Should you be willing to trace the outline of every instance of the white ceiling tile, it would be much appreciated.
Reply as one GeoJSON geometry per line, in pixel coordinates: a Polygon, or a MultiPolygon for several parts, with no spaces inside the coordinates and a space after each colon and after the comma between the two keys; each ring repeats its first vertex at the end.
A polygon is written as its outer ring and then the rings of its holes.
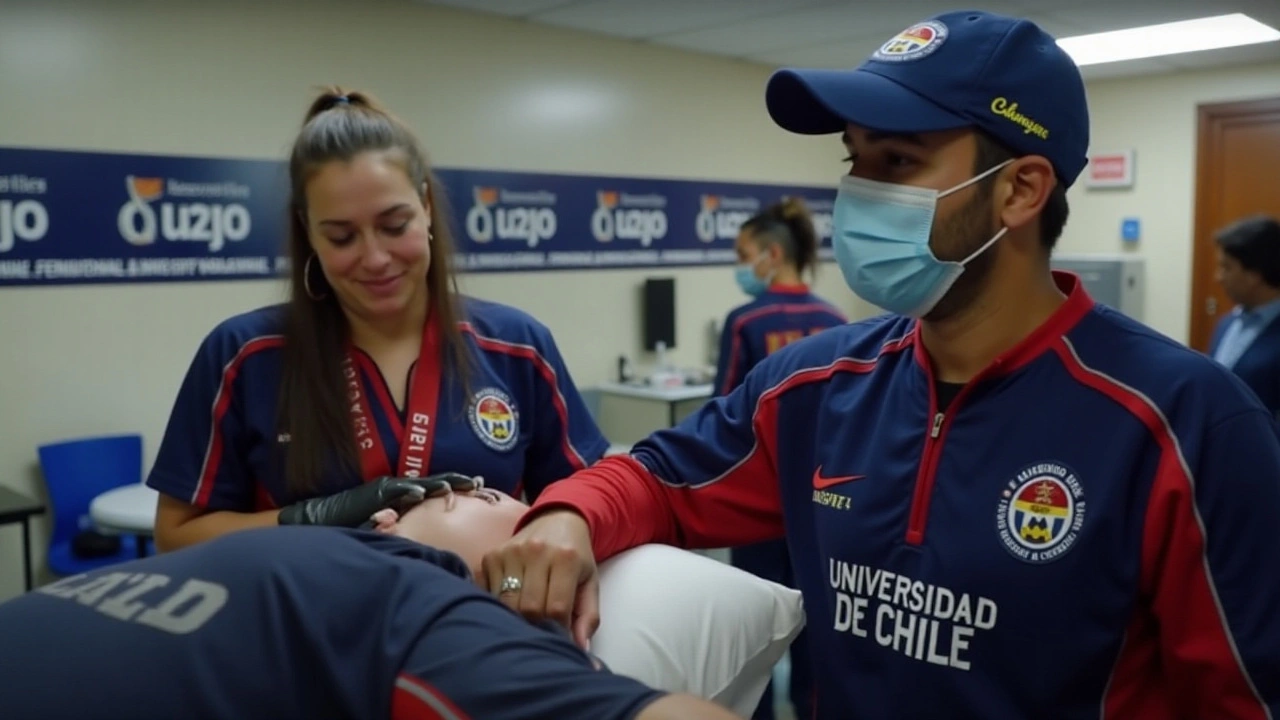
{"type": "Polygon", "coordinates": [[[1077,20],[1068,16],[1044,15],[1046,14],[1031,12],[1022,16],[1034,22],[1046,32],[1056,38],[1060,38],[1083,34],[1089,32],[1087,25],[1082,24],[1077,20]]]}
{"type": "Polygon", "coordinates": [[[1280,0],[1242,0],[1243,10],[1249,16],[1274,28],[1280,29],[1280,0]]]}
{"type": "MultiPolygon", "coordinates": [[[[532,22],[636,39],[646,39],[665,46],[744,59],[774,66],[854,67],[892,35],[921,19],[957,8],[955,0],[415,0],[425,3],[526,18],[532,22]]],[[[1055,38],[1241,11],[1280,29],[1280,0],[1000,0],[971,3],[983,9],[1033,19],[1055,38]]],[[[1087,80],[1280,58],[1280,42],[1264,46],[1218,50],[1172,57],[1089,66],[1081,70],[1087,80]]]]}
{"type": "Polygon", "coordinates": [[[1228,48],[1167,56],[1160,58],[1173,67],[1185,69],[1203,68],[1234,64],[1254,63],[1280,60],[1280,42],[1269,43],[1233,48],[1228,48]]]}
{"type": "Polygon", "coordinates": [[[634,38],[647,38],[671,33],[715,27],[749,19],[785,15],[797,8],[830,0],[593,0],[565,6],[536,14],[532,19],[539,22],[582,30],[634,38]]]}
{"type": "Polygon", "coordinates": [[[1081,74],[1086,82],[1103,79],[1119,77],[1129,77],[1163,73],[1176,72],[1176,68],[1161,59],[1153,58],[1085,66],[1081,69],[1081,74]]]}
{"type": "Polygon", "coordinates": [[[855,34],[865,34],[869,31],[886,39],[910,24],[895,16],[885,17],[881,13],[870,19],[863,14],[847,7],[822,7],[788,13],[785,17],[766,18],[660,37],[656,41],[662,44],[694,50],[735,55],[750,55],[786,48],[794,48],[840,40],[855,34]]]}
{"type": "Polygon", "coordinates": [[[1054,7],[1036,11],[1037,15],[1079,28],[1081,33],[1094,33],[1238,12],[1247,7],[1250,3],[1237,0],[1124,0],[1076,0],[1070,3],[1061,3],[1054,7]]]}
{"type": "Polygon", "coordinates": [[[582,0],[423,0],[426,4],[446,6],[462,9],[513,16],[526,16],[533,13],[573,4],[582,0]]]}
{"type": "Polygon", "coordinates": [[[881,35],[871,35],[836,43],[819,44],[780,50],[748,56],[750,60],[779,67],[848,68],[857,66],[884,43],[885,38],[881,35]]]}
{"type": "MultiPolygon", "coordinates": [[[[949,9],[948,3],[931,0],[864,0],[860,2],[824,3],[818,6],[792,10],[782,15],[658,38],[661,43],[687,49],[738,56],[758,56],[785,49],[797,50],[844,41],[855,36],[878,36],[881,43],[912,24],[949,9]]],[[[992,12],[1008,12],[1019,7],[1015,0],[992,0],[984,4],[992,12]]]]}
{"type": "MultiPolygon", "coordinates": [[[[1280,0],[1130,0],[1126,3],[1103,0],[1077,0],[1072,4],[1039,13],[1037,18],[1047,30],[1058,37],[1120,29],[1244,11],[1262,22],[1273,22],[1280,28],[1280,0]],[[1055,26],[1061,26],[1068,31],[1055,30],[1055,26]]],[[[1280,58],[1280,42],[1263,45],[1207,51],[1118,63],[1110,63],[1082,68],[1082,73],[1086,79],[1132,76],[1185,69],[1264,61],[1280,58]]],[[[1050,0],[1030,0],[1038,5],[1050,0]]]]}

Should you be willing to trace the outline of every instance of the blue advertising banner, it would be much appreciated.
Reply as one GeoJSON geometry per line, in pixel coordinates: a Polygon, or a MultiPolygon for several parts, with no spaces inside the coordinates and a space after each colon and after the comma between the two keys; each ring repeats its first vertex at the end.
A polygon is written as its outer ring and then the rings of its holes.
{"type": "Polygon", "coordinates": [[[439,170],[454,212],[460,269],[472,272],[517,270],[660,267],[730,264],[736,261],[734,242],[741,224],[756,213],[785,196],[798,196],[810,205],[823,259],[831,259],[830,232],[834,189],[747,184],[456,170],[439,170]]]}
{"type": "Polygon", "coordinates": [[[277,276],[283,266],[287,179],[285,164],[279,162],[30,150],[0,149],[0,285],[27,285],[260,278],[277,276]]]}
{"type": "MultiPolygon", "coordinates": [[[[289,266],[284,256],[288,192],[286,163],[275,161],[115,154],[0,148],[0,286],[276,278],[289,266]]],[[[735,238],[742,221],[785,196],[799,196],[809,205],[821,239],[820,256],[830,260],[830,224],[834,188],[441,169],[437,171],[452,208],[459,269],[467,273],[604,268],[650,268],[733,264],[735,238]]]]}

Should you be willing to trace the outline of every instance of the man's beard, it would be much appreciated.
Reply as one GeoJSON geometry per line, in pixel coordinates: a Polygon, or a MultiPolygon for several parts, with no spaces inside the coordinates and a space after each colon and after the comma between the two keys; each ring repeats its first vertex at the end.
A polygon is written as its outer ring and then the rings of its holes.
{"type": "MultiPolygon", "coordinates": [[[[980,187],[972,200],[946,220],[941,232],[937,232],[939,252],[935,251],[940,260],[957,262],[966,259],[989,241],[999,230],[993,226],[990,207],[991,193],[989,187],[980,187]]],[[[994,247],[989,247],[968,262],[963,271],[951,287],[929,312],[923,316],[924,321],[939,322],[955,316],[972,305],[983,289],[994,267],[995,256],[994,247]]]]}

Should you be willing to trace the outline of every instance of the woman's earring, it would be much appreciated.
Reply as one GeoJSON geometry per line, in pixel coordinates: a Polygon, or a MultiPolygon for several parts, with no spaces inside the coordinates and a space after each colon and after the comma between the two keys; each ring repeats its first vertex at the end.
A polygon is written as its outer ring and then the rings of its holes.
{"type": "Polygon", "coordinates": [[[312,262],[316,257],[314,253],[309,256],[305,262],[303,272],[303,277],[304,291],[309,298],[314,301],[318,301],[327,297],[327,293],[319,295],[313,292],[310,281],[312,262]]]}

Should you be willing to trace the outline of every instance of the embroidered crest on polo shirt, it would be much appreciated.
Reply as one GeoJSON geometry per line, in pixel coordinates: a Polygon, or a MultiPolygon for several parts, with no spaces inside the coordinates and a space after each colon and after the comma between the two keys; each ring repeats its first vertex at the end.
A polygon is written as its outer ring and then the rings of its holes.
{"type": "Polygon", "coordinates": [[[911,26],[882,45],[872,56],[873,60],[885,62],[902,62],[920,60],[932,54],[944,43],[948,35],[947,25],[937,21],[925,21],[911,26]]]}
{"type": "Polygon", "coordinates": [[[474,395],[468,414],[471,427],[479,439],[487,446],[498,451],[507,451],[514,447],[518,438],[519,426],[518,414],[513,402],[507,394],[496,388],[489,387],[481,390],[474,395]]]}
{"type": "Polygon", "coordinates": [[[1015,558],[1033,564],[1044,564],[1060,558],[1076,544],[1085,519],[1086,506],[1083,487],[1073,471],[1059,463],[1044,462],[1029,465],[1003,486],[997,506],[996,524],[1001,542],[1015,558]]]}

